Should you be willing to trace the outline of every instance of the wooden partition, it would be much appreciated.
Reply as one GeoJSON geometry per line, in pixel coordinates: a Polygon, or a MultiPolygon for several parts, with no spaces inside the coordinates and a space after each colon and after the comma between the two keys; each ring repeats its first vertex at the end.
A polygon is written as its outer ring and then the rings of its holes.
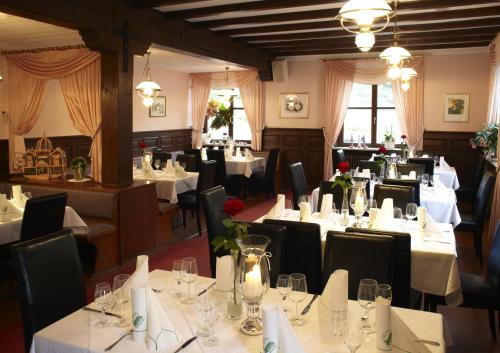
{"type": "Polygon", "coordinates": [[[192,129],[177,129],[175,130],[147,131],[133,133],[132,148],[134,157],[142,155],[142,153],[138,146],[139,141],[145,141],[147,148],[156,147],[162,148],[168,151],[177,151],[191,148],[192,134],[192,129]]]}

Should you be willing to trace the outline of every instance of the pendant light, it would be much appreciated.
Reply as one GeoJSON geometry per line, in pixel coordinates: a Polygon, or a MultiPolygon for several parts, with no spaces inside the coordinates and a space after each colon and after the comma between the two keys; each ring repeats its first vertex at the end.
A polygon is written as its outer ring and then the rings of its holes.
{"type": "Polygon", "coordinates": [[[225,108],[229,108],[231,104],[232,91],[229,87],[229,66],[226,66],[225,69],[226,76],[225,77],[225,85],[223,99],[222,105],[223,104],[225,108]]]}
{"type": "Polygon", "coordinates": [[[143,71],[143,74],[145,79],[136,86],[136,90],[138,94],[143,100],[143,104],[147,107],[152,106],[153,102],[153,98],[157,96],[161,88],[158,84],[151,80],[151,72],[150,63],[149,63],[151,51],[146,52],[147,57],[147,61],[143,71]]]}
{"type": "Polygon", "coordinates": [[[412,68],[402,68],[401,71],[401,87],[404,92],[408,91],[410,87],[410,79],[417,76],[417,72],[412,68]]]}
{"type": "Polygon", "coordinates": [[[387,26],[392,13],[391,7],[383,0],[350,0],[341,8],[336,18],[340,21],[342,27],[347,31],[356,34],[356,44],[361,51],[366,52],[372,48],[375,41],[374,33],[384,30],[387,26]],[[376,29],[372,29],[372,26],[376,20],[380,19],[385,18],[385,24],[381,27],[376,29]],[[357,28],[354,30],[346,27],[349,23],[356,24],[357,28]]]}

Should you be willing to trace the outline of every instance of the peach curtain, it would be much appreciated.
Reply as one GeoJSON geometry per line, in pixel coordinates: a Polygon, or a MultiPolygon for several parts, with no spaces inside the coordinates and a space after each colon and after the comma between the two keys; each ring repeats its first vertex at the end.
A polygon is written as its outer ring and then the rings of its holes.
{"type": "MultiPolygon", "coordinates": [[[[379,84],[387,82],[387,66],[384,60],[377,59],[364,59],[360,60],[338,60],[325,62],[325,100],[324,135],[325,139],[324,176],[327,180],[333,175],[333,164],[331,152],[342,128],[350,97],[353,82],[364,84],[379,84]]],[[[403,94],[399,83],[391,85],[395,101],[396,110],[402,129],[410,138],[410,143],[417,144],[423,133],[423,78],[420,78],[417,84],[413,78],[411,83],[413,87],[408,92],[403,94]]],[[[417,59],[413,64],[418,73],[422,74],[423,59],[417,59]]]]}
{"type": "MultiPolygon", "coordinates": [[[[488,237],[490,241],[492,240],[494,235],[496,224],[500,219],[500,162],[500,158],[497,156],[500,156],[500,143],[497,143],[497,149],[496,154],[497,158],[496,179],[495,187],[494,192],[492,203],[490,219],[489,230],[488,237]]],[[[500,130],[499,132],[499,141],[500,139],[500,130]]]]}
{"type": "Polygon", "coordinates": [[[203,81],[198,79],[192,75],[191,95],[192,115],[192,144],[193,148],[201,148],[203,143],[202,142],[202,134],[208,103],[210,92],[210,86],[207,86],[203,81]]]}
{"type": "Polygon", "coordinates": [[[12,137],[9,141],[9,148],[12,144],[11,157],[11,166],[15,159],[16,152],[24,152],[24,140],[22,148],[15,146],[19,136],[30,131],[38,118],[45,91],[46,79],[60,79],[62,91],[74,126],[83,134],[92,138],[91,154],[92,176],[96,181],[101,182],[101,157],[102,151],[100,129],[101,122],[100,99],[100,54],[83,48],[57,51],[47,51],[36,53],[26,53],[6,56],[8,71],[8,89],[7,113],[12,137]]]}
{"type": "MultiPolygon", "coordinates": [[[[252,134],[252,148],[255,150],[261,150],[261,145],[262,129],[264,124],[263,101],[264,90],[263,85],[259,78],[257,71],[251,70],[244,71],[236,71],[230,72],[226,77],[226,72],[206,73],[201,73],[191,74],[193,82],[192,87],[193,136],[193,146],[201,145],[201,135],[203,127],[210,89],[223,89],[227,86],[232,88],[239,87],[242,101],[252,134]],[[199,109],[203,103],[197,96],[195,101],[195,86],[203,86],[208,90],[207,101],[204,105],[203,111],[199,109]],[[201,112],[203,112],[203,117],[200,116],[201,112]]],[[[196,87],[197,94],[204,93],[199,87],[196,87]]],[[[199,97],[203,99],[203,94],[199,97]]]]}
{"type": "Polygon", "coordinates": [[[488,114],[488,123],[496,123],[500,122],[500,66],[497,61],[497,50],[495,43],[490,43],[490,87],[489,91],[488,114]]]}

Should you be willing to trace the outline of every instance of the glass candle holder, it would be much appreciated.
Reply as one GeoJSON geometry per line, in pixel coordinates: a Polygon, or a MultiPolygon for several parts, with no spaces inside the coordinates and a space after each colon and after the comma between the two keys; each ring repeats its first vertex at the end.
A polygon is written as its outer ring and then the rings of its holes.
{"type": "Polygon", "coordinates": [[[362,225],[361,219],[363,215],[366,211],[368,206],[368,200],[366,192],[366,181],[354,181],[352,188],[352,191],[350,201],[350,205],[355,215],[355,220],[354,227],[361,227],[362,225]]]}

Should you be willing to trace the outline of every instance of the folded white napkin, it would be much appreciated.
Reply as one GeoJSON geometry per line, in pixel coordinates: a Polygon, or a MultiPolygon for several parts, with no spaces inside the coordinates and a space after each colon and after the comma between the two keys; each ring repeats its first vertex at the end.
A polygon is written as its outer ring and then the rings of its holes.
{"type": "Polygon", "coordinates": [[[282,215],[285,210],[285,195],[283,194],[278,194],[277,197],[277,201],[276,203],[267,214],[266,213],[265,219],[276,219],[280,217],[282,215]]]}
{"type": "Polygon", "coordinates": [[[283,194],[278,194],[277,197],[277,201],[276,206],[278,206],[278,209],[280,213],[280,216],[285,210],[285,195],[283,194]]]}
{"type": "Polygon", "coordinates": [[[321,209],[320,211],[321,217],[326,217],[330,214],[332,213],[333,201],[333,195],[331,194],[325,194],[324,196],[323,194],[322,201],[321,209]]]}
{"type": "Polygon", "coordinates": [[[216,258],[216,289],[220,291],[227,291],[231,290],[234,286],[234,273],[233,258],[229,255],[224,256],[216,258]]]}
{"type": "Polygon", "coordinates": [[[206,148],[202,148],[201,151],[201,159],[204,161],[208,160],[207,159],[207,155],[206,148]]]}
{"type": "Polygon", "coordinates": [[[0,216],[2,216],[2,220],[6,221],[7,220],[11,220],[17,218],[22,217],[22,211],[17,208],[13,203],[8,200],[6,195],[4,194],[0,194],[0,216]]]}
{"type": "Polygon", "coordinates": [[[327,308],[331,311],[346,310],[348,305],[348,271],[340,269],[330,275],[329,279],[322,294],[320,298],[321,303],[327,308]]]}
{"type": "Polygon", "coordinates": [[[166,172],[169,174],[175,173],[175,169],[171,159],[168,159],[166,163],[166,172]]]}
{"type": "Polygon", "coordinates": [[[219,149],[218,146],[213,146],[215,147],[212,149],[217,150],[219,149]]]}
{"type": "Polygon", "coordinates": [[[380,350],[385,351],[391,350],[392,344],[392,337],[391,314],[391,301],[387,299],[380,296],[375,299],[376,323],[376,345],[380,350]]]}
{"type": "Polygon", "coordinates": [[[22,199],[22,190],[21,185],[12,185],[12,199],[16,202],[20,202],[22,199]]]}
{"type": "Polygon", "coordinates": [[[362,173],[362,177],[366,178],[370,178],[371,170],[369,169],[363,169],[362,173]]]}
{"type": "Polygon", "coordinates": [[[422,155],[422,158],[426,158],[430,157],[426,154],[422,155]]]}
{"type": "Polygon", "coordinates": [[[262,305],[263,344],[263,352],[268,353],[305,353],[295,332],[282,308],[275,304],[262,305]]]}
{"type": "Polygon", "coordinates": [[[409,179],[415,179],[416,181],[416,172],[414,171],[410,171],[409,176],[408,175],[409,179]]]}
{"type": "Polygon", "coordinates": [[[303,222],[308,222],[310,221],[312,212],[311,211],[311,206],[309,202],[302,202],[299,204],[300,212],[300,221],[303,222]]]}
{"type": "Polygon", "coordinates": [[[444,156],[440,156],[439,159],[440,167],[445,167],[446,165],[445,161],[444,156]]]}
{"type": "Polygon", "coordinates": [[[394,217],[394,213],[393,200],[392,198],[386,198],[385,200],[384,198],[381,208],[381,217],[384,222],[392,221],[394,217]]]}
{"type": "MultiPolygon", "coordinates": [[[[420,338],[409,328],[405,322],[400,316],[401,312],[397,312],[391,308],[391,319],[392,339],[393,345],[410,352],[415,352],[428,353],[432,352],[431,346],[428,346],[422,343],[420,343],[414,341],[420,338]]],[[[431,335],[434,332],[429,332],[430,336],[425,336],[425,338],[433,340],[440,341],[431,335]]],[[[415,325],[418,321],[408,321],[415,325]]],[[[440,343],[444,346],[444,341],[440,343]]]]}
{"type": "Polygon", "coordinates": [[[410,179],[409,175],[401,175],[401,179],[403,180],[407,180],[410,179]]]}
{"type": "Polygon", "coordinates": [[[380,215],[381,210],[378,208],[370,208],[369,213],[368,227],[371,228],[376,228],[378,224],[378,219],[380,215]]]}
{"type": "Polygon", "coordinates": [[[397,157],[396,153],[391,153],[390,157],[392,158],[397,157]]]}
{"type": "Polygon", "coordinates": [[[427,227],[427,211],[425,207],[418,207],[417,210],[417,216],[419,228],[420,231],[425,231],[427,227]]]}

